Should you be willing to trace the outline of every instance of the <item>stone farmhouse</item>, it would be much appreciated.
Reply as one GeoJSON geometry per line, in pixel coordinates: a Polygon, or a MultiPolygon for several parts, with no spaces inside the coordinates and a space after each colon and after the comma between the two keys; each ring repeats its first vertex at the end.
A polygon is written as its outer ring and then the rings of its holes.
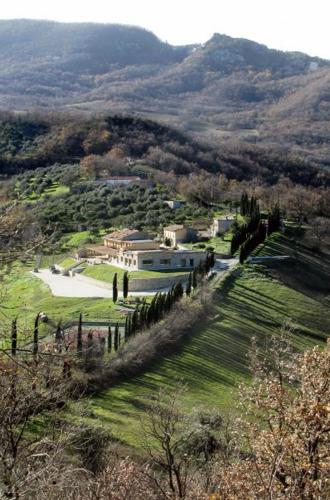
{"type": "Polygon", "coordinates": [[[224,216],[226,217],[216,218],[213,221],[213,223],[211,229],[212,236],[217,236],[224,233],[229,230],[236,220],[234,217],[228,216],[224,216]]]}
{"type": "Polygon", "coordinates": [[[164,241],[168,240],[170,242],[170,246],[175,247],[180,243],[188,242],[192,241],[196,238],[197,234],[195,230],[184,225],[174,224],[164,228],[164,241]]]}
{"type": "MultiPolygon", "coordinates": [[[[163,247],[159,243],[152,239],[145,233],[135,230],[126,229],[110,233],[104,237],[104,246],[99,246],[93,245],[86,248],[84,257],[91,257],[127,270],[153,270],[157,271],[164,270],[183,270],[192,269],[201,262],[205,260],[206,256],[204,252],[182,249],[177,250],[163,247]]],[[[84,256],[80,254],[80,257],[84,256]]]]}

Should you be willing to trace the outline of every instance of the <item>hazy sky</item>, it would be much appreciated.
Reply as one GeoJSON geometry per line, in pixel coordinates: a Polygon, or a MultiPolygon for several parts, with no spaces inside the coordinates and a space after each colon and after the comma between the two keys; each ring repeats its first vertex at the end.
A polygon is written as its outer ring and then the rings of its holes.
{"type": "Polygon", "coordinates": [[[91,0],[0,0],[0,19],[21,18],[48,19],[62,21],[88,22],[86,21],[132,24],[141,26],[151,30],[160,38],[174,44],[204,42],[216,32],[236,37],[248,38],[281,50],[298,50],[330,59],[330,0],[91,0]]]}

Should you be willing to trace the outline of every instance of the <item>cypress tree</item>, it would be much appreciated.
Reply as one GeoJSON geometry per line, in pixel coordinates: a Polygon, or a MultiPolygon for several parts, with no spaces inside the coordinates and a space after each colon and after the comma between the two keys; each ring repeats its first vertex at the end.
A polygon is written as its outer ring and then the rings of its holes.
{"type": "Polygon", "coordinates": [[[119,324],[117,323],[115,327],[114,338],[114,350],[117,351],[118,351],[119,345],[119,324]]]}
{"type": "Polygon", "coordinates": [[[128,296],[129,286],[129,279],[127,270],[124,274],[123,279],[123,296],[125,300],[128,296]]]}
{"type": "Polygon", "coordinates": [[[112,347],[112,335],[111,326],[109,323],[108,330],[108,352],[111,353],[112,347]]]}
{"type": "Polygon", "coordinates": [[[168,291],[166,295],[165,306],[166,313],[167,312],[169,312],[172,306],[172,295],[171,291],[168,291]]]}
{"type": "Polygon", "coordinates": [[[129,336],[129,316],[126,316],[125,325],[124,336],[126,342],[129,336]]]}
{"type": "Polygon", "coordinates": [[[13,356],[15,356],[17,352],[17,318],[16,318],[12,321],[11,332],[11,352],[13,356]]]}
{"type": "Polygon", "coordinates": [[[118,298],[118,282],[117,273],[114,274],[113,283],[113,302],[116,303],[118,298]]]}
{"type": "Polygon", "coordinates": [[[186,295],[189,296],[191,295],[192,285],[192,274],[190,271],[188,281],[186,287],[186,295]]]}
{"type": "Polygon", "coordinates": [[[38,313],[38,315],[36,317],[34,327],[33,348],[33,354],[36,355],[38,354],[39,344],[39,323],[40,313],[38,313]]]}
{"type": "Polygon", "coordinates": [[[138,328],[139,323],[138,312],[138,306],[137,306],[134,311],[132,315],[131,322],[131,326],[132,334],[135,334],[138,328]]]}
{"type": "Polygon", "coordinates": [[[83,349],[82,342],[82,313],[80,313],[79,318],[78,324],[77,339],[77,354],[80,355],[81,355],[83,349]]]}
{"type": "Polygon", "coordinates": [[[192,278],[192,284],[194,291],[197,287],[197,283],[198,285],[197,278],[197,268],[195,267],[193,271],[192,278]]]}
{"type": "Polygon", "coordinates": [[[61,322],[60,320],[56,328],[55,337],[56,344],[58,345],[60,344],[62,340],[62,335],[61,322]]]}

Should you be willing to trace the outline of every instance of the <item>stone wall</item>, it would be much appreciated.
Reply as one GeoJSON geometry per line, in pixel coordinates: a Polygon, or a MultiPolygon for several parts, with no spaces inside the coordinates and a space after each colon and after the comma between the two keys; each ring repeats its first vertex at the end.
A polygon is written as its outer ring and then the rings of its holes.
{"type": "MultiPolygon", "coordinates": [[[[129,279],[129,292],[146,292],[156,290],[161,290],[165,289],[170,288],[177,283],[180,282],[184,284],[188,281],[189,273],[185,275],[173,276],[169,275],[163,278],[134,278],[129,279]]],[[[93,278],[78,274],[75,274],[74,279],[91,285],[100,287],[112,291],[112,283],[104,282],[93,278]]],[[[119,290],[122,290],[122,280],[118,280],[118,286],[119,290]]]]}

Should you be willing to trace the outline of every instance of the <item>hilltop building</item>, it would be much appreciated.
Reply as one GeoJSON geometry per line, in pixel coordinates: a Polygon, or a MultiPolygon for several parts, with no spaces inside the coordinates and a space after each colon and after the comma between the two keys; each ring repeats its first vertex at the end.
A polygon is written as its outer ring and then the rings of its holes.
{"type": "Polygon", "coordinates": [[[182,249],[177,250],[168,248],[162,248],[159,243],[152,239],[145,233],[137,230],[125,229],[123,230],[110,233],[104,237],[104,245],[92,245],[88,247],[83,251],[79,253],[78,257],[87,257],[114,265],[127,270],[183,270],[192,269],[207,258],[205,252],[182,249]]]}

